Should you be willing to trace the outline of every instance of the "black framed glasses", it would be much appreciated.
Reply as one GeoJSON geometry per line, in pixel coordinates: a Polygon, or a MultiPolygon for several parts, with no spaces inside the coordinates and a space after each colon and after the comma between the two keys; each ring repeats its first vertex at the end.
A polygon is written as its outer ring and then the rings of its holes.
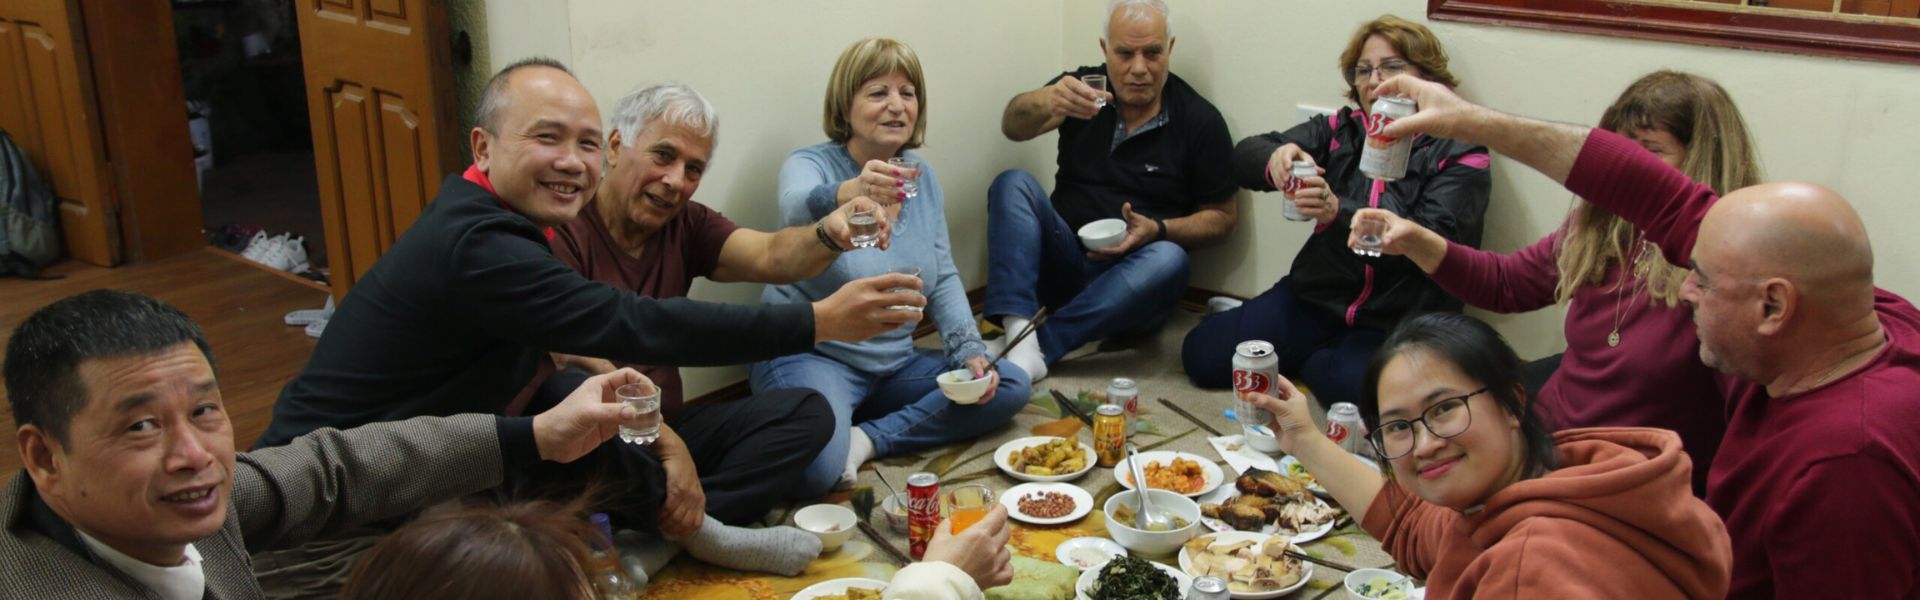
{"type": "Polygon", "coordinates": [[[1378,67],[1360,66],[1353,67],[1350,72],[1351,81],[1357,84],[1369,81],[1376,71],[1381,75],[1383,80],[1408,72],[1412,69],[1407,63],[1396,61],[1383,62],[1378,67]]]}
{"type": "Polygon", "coordinates": [[[1424,410],[1419,418],[1408,420],[1396,420],[1383,423],[1368,435],[1369,440],[1384,459],[1391,460],[1405,456],[1414,449],[1417,439],[1415,424],[1423,425],[1430,434],[1441,439],[1450,439],[1463,433],[1471,426],[1471,412],[1467,401],[1473,396],[1488,392],[1490,388],[1484,387],[1472,392],[1440,400],[1424,410]]]}

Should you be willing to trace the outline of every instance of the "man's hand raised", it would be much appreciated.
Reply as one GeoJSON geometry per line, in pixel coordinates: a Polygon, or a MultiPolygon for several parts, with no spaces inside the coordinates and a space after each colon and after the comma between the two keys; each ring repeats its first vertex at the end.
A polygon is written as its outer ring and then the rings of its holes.
{"type": "Polygon", "coordinates": [[[638,420],[638,413],[617,398],[615,392],[620,386],[632,383],[652,383],[645,376],[630,368],[623,368],[612,372],[591,377],[556,406],[534,417],[534,432],[537,448],[542,459],[564,463],[576,460],[616,434],[622,423],[638,420]]]}
{"type": "Polygon", "coordinates": [[[927,299],[920,293],[923,284],[918,276],[891,273],[883,275],[850,281],[829,297],[813,304],[815,320],[816,342],[828,341],[859,342],[921,320],[927,299]]]}

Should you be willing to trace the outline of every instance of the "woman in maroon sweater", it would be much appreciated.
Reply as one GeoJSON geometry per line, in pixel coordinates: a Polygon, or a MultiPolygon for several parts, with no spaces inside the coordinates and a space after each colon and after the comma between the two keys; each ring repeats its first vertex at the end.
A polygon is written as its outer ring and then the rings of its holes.
{"type": "MultiPolygon", "coordinates": [[[[1479,308],[1505,313],[1532,311],[1565,301],[1569,307],[1564,329],[1568,349],[1538,395],[1538,412],[1551,429],[1602,426],[1660,427],[1678,432],[1694,465],[1694,493],[1703,495],[1707,472],[1725,429],[1725,409],[1716,376],[1697,358],[1698,340],[1678,294],[1688,269],[1665,261],[1633,225],[1599,206],[1577,199],[1561,228],[1515,254],[1503,255],[1451,242],[1414,222],[1383,211],[1377,216],[1389,223],[1387,254],[1405,254],[1446,291],[1479,308]]],[[[1661,70],[1636,80],[1602,116],[1600,127],[1629,137],[1668,163],[1721,193],[1758,183],[1761,177],[1747,130],[1738,110],[1719,84],[1700,76],[1661,70]]]]}

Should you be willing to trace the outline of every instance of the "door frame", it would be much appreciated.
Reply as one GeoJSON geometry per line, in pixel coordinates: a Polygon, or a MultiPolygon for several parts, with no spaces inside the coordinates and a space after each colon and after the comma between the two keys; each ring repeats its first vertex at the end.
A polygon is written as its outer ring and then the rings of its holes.
{"type": "Polygon", "coordinates": [[[109,200],[117,203],[123,262],[134,263],[163,259],[207,246],[190,137],[170,0],[80,0],[81,18],[91,59],[91,75],[108,158],[109,200]]]}

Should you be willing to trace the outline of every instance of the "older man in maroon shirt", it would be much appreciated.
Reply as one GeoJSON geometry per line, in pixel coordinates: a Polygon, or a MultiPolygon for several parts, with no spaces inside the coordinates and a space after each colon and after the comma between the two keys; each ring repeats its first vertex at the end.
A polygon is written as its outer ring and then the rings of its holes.
{"type": "Polygon", "coordinates": [[[1707,501],[1725,519],[1736,550],[1731,598],[1920,598],[1920,309],[1872,283],[1873,258],[1863,224],[1848,202],[1829,189],[1805,182],[1771,183],[1738,190],[1722,198],[1623,138],[1608,132],[1526,119],[1467,103],[1442,86],[1402,76],[1383,84],[1379,93],[1413,97],[1420,112],[1387,127],[1386,136],[1430,134],[1484,145],[1521,161],[1642,228],[1671,261],[1693,266],[1682,298],[1694,308],[1703,362],[1734,379],[1727,387],[1728,428],[1709,480],[1707,501]]]}

